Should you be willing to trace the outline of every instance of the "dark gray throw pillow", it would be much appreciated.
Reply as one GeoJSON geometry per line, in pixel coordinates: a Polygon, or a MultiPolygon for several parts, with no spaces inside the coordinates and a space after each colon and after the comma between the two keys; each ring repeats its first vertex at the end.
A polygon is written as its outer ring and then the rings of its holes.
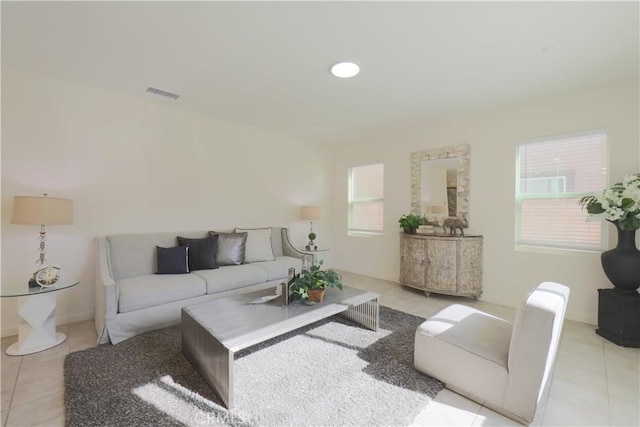
{"type": "Polygon", "coordinates": [[[218,249],[216,257],[216,261],[219,266],[228,265],[239,265],[243,263],[245,259],[245,249],[248,232],[238,233],[218,233],[210,230],[209,235],[218,237],[218,249]]]}
{"type": "Polygon", "coordinates": [[[216,262],[216,256],[218,245],[218,236],[211,236],[199,239],[187,238],[178,236],[177,239],[179,246],[189,246],[189,255],[188,259],[189,267],[189,271],[213,269],[219,268],[216,262]]]}
{"type": "Polygon", "coordinates": [[[156,246],[157,252],[157,274],[182,274],[189,273],[188,261],[189,247],[187,246],[182,246],[167,248],[156,246]]]}

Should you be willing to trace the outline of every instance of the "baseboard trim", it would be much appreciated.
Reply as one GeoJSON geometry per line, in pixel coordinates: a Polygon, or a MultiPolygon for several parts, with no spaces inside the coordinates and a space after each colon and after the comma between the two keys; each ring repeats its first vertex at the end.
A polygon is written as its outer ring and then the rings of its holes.
{"type": "MultiPolygon", "coordinates": [[[[76,313],[64,316],[56,316],[56,325],[59,326],[94,319],[94,313],[95,312],[91,311],[86,312],[76,313]]],[[[13,336],[18,334],[19,325],[11,325],[13,326],[3,327],[0,331],[0,337],[3,338],[13,336]]]]}
{"type": "Polygon", "coordinates": [[[347,273],[355,274],[372,278],[391,282],[394,282],[394,284],[401,285],[399,282],[398,277],[391,277],[380,275],[371,274],[367,272],[368,273],[363,273],[336,267],[334,270],[338,270],[347,273]]]}

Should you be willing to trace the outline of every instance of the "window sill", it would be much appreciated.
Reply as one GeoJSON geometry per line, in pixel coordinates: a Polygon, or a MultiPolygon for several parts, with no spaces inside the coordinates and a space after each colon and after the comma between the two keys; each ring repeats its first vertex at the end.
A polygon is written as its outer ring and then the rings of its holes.
{"type": "Polygon", "coordinates": [[[522,252],[535,253],[555,255],[568,255],[587,254],[591,253],[595,254],[599,254],[607,249],[596,249],[574,248],[570,248],[539,246],[530,245],[522,244],[516,244],[514,248],[516,252],[522,252]]]}

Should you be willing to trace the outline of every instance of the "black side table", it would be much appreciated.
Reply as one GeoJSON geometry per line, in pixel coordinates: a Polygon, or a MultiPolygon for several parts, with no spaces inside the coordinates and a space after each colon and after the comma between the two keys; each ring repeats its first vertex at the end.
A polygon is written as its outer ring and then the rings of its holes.
{"type": "Polygon", "coordinates": [[[640,348],[640,293],[630,294],[624,293],[616,289],[598,289],[599,296],[598,317],[598,325],[597,334],[618,345],[625,347],[629,347],[640,348]]]}

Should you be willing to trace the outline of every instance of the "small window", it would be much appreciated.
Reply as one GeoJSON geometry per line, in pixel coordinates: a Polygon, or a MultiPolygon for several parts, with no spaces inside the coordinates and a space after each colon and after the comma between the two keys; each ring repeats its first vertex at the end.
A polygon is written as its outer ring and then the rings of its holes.
{"type": "Polygon", "coordinates": [[[527,246],[590,250],[601,250],[603,246],[603,228],[601,222],[586,222],[586,212],[577,204],[581,197],[588,193],[601,191],[606,187],[607,177],[607,158],[608,130],[602,130],[517,142],[516,150],[516,246],[527,246]]]}
{"type": "Polygon", "coordinates": [[[349,170],[348,221],[348,234],[354,236],[383,235],[383,199],[384,167],[382,163],[373,165],[354,167],[349,170]]]}

